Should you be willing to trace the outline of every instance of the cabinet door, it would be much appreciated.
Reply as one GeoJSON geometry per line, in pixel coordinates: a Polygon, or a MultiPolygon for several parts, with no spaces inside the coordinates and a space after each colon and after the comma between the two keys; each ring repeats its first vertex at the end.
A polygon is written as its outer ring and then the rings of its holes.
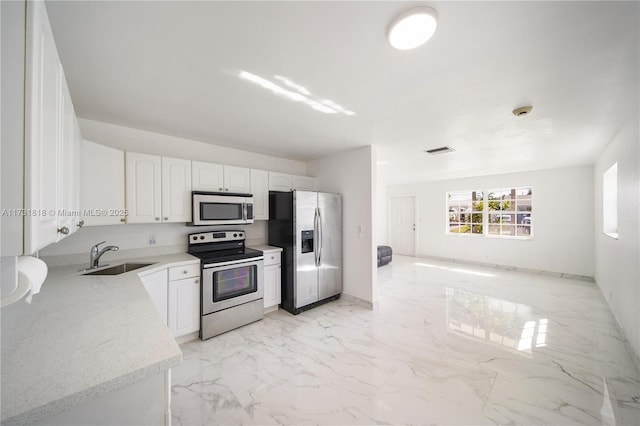
{"type": "Polygon", "coordinates": [[[296,175],[292,175],[292,185],[293,189],[299,190],[312,191],[314,190],[314,178],[312,177],[296,175]]]}
{"type": "Polygon", "coordinates": [[[79,164],[80,160],[79,129],[69,91],[64,77],[64,73],[60,64],[61,89],[61,140],[59,146],[59,176],[60,187],[58,193],[58,228],[62,231],[58,233],[58,241],[76,232],[79,227],[80,218],[79,201],[79,164]]]}
{"type": "Polygon", "coordinates": [[[26,91],[25,120],[25,208],[37,214],[26,215],[24,224],[25,230],[25,254],[30,254],[58,240],[58,220],[57,215],[60,165],[58,160],[61,122],[60,118],[61,86],[60,64],[45,7],[43,2],[27,2],[27,42],[25,86],[26,91]]]}
{"type": "Polygon", "coordinates": [[[162,157],[162,222],[191,222],[191,161],[189,160],[162,157]]]}
{"type": "Polygon", "coordinates": [[[269,190],[287,192],[293,190],[291,175],[273,172],[269,172],[269,190]]]}
{"type": "Polygon", "coordinates": [[[125,156],[126,160],[126,206],[128,210],[127,223],[156,223],[161,221],[161,213],[162,209],[161,200],[161,157],[152,155],[127,152],[125,156]]]}
{"type": "Polygon", "coordinates": [[[140,277],[140,278],[151,299],[156,307],[165,324],[168,324],[168,292],[167,269],[165,269],[140,277]]]}
{"type": "Polygon", "coordinates": [[[251,186],[250,191],[253,195],[253,211],[255,220],[269,220],[269,180],[267,171],[251,169],[251,186]]]}
{"type": "Polygon", "coordinates": [[[197,161],[192,161],[192,187],[193,191],[222,192],[224,189],[223,183],[224,175],[224,168],[222,165],[197,161]]]}
{"type": "Polygon", "coordinates": [[[120,211],[124,212],[125,208],[125,156],[124,151],[85,140],[82,140],[81,145],[80,207],[83,214],[84,226],[106,225],[123,224],[126,220],[124,213],[117,215],[120,211]]]}
{"type": "Polygon", "coordinates": [[[241,167],[229,166],[224,166],[224,192],[241,193],[250,193],[251,189],[251,184],[250,169],[241,167]]]}
{"type": "Polygon", "coordinates": [[[199,277],[195,277],[169,282],[169,311],[168,322],[169,326],[175,338],[192,332],[198,331],[200,327],[200,290],[199,277]]]}
{"type": "Polygon", "coordinates": [[[264,266],[264,307],[266,308],[280,304],[281,300],[281,265],[264,266]]]}

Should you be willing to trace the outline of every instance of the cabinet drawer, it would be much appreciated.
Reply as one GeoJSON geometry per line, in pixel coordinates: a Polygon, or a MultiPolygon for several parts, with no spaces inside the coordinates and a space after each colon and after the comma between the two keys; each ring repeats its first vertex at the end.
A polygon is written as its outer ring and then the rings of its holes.
{"type": "Polygon", "coordinates": [[[201,276],[200,275],[200,263],[196,263],[192,264],[174,267],[169,268],[169,281],[201,276]]]}
{"type": "Polygon", "coordinates": [[[264,266],[275,265],[280,264],[281,262],[281,252],[266,252],[268,253],[264,253],[264,266]]]}

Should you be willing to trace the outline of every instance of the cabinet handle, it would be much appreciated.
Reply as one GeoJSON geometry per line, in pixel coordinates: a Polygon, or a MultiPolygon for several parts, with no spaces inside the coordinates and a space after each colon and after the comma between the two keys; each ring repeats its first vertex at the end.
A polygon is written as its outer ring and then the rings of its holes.
{"type": "Polygon", "coordinates": [[[78,229],[79,228],[83,227],[85,222],[83,221],[85,220],[80,220],[77,225],[78,229]]]}
{"type": "Polygon", "coordinates": [[[199,284],[200,280],[198,279],[196,279],[195,282],[197,284],[199,284]]]}
{"type": "Polygon", "coordinates": [[[187,270],[183,270],[183,274],[187,274],[189,272],[187,270]]]}
{"type": "Polygon", "coordinates": [[[121,218],[120,221],[120,222],[125,223],[126,221],[126,219],[125,218],[121,218]]]}
{"type": "Polygon", "coordinates": [[[156,217],[155,220],[158,221],[161,219],[158,217],[156,217]]]}
{"type": "Polygon", "coordinates": [[[164,217],[164,220],[167,221],[170,219],[168,217],[164,217]]]}
{"type": "Polygon", "coordinates": [[[230,190],[228,188],[224,188],[226,189],[224,190],[228,192],[230,190]]]}
{"type": "Polygon", "coordinates": [[[223,191],[223,188],[221,187],[219,187],[219,191],[223,191]]]}
{"type": "Polygon", "coordinates": [[[69,228],[65,226],[66,227],[59,228],[57,231],[62,234],[64,235],[68,235],[69,233],[69,228]]]}

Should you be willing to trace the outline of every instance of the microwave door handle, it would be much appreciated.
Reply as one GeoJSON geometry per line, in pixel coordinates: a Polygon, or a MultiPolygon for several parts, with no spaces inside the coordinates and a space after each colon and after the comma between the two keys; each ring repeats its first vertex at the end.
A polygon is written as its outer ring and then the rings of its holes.
{"type": "Polygon", "coordinates": [[[243,216],[242,220],[246,223],[247,219],[247,211],[246,202],[243,202],[242,206],[243,216]]]}

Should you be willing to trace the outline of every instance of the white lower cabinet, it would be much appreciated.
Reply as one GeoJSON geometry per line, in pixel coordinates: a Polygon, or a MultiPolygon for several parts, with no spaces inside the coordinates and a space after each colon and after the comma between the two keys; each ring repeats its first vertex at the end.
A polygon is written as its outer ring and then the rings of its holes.
{"type": "Polygon", "coordinates": [[[140,277],[141,280],[150,297],[164,321],[167,325],[168,299],[168,280],[167,269],[162,270],[146,275],[140,277]]]}
{"type": "Polygon", "coordinates": [[[175,266],[139,277],[164,321],[171,331],[174,337],[179,337],[191,333],[199,331],[200,325],[200,265],[198,261],[190,264],[175,266]]]}
{"type": "Polygon", "coordinates": [[[194,263],[186,265],[178,266],[169,268],[169,286],[168,325],[174,336],[179,337],[199,330],[200,326],[200,263],[194,263]]]}
{"type": "Polygon", "coordinates": [[[278,251],[264,251],[264,275],[263,279],[264,287],[264,308],[270,308],[279,305],[281,301],[281,253],[278,251]]]}
{"type": "Polygon", "coordinates": [[[174,336],[177,337],[194,332],[198,331],[200,326],[200,281],[199,277],[194,277],[169,282],[169,322],[168,324],[174,336]]]}

